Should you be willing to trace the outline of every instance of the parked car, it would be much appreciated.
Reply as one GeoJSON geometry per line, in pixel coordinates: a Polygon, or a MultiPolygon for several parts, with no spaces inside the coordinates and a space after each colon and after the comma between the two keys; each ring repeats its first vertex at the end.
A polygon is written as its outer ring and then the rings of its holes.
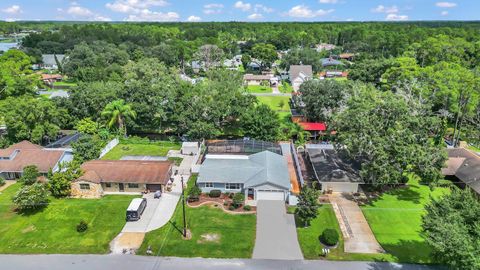
{"type": "Polygon", "coordinates": [[[126,220],[129,221],[136,221],[140,219],[147,205],[147,200],[144,198],[134,198],[128,207],[126,213],[126,220]]]}
{"type": "Polygon", "coordinates": [[[159,199],[160,198],[162,194],[160,190],[159,190],[155,192],[154,195],[154,199],[159,199]]]}

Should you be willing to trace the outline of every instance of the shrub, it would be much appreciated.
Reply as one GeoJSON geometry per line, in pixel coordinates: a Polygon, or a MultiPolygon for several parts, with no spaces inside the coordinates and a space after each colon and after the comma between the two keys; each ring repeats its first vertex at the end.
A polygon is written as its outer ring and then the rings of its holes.
{"type": "Polygon", "coordinates": [[[326,245],[331,246],[333,246],[337,244],[339,240],[339,235],[337,231],[333,229],[325,229],[320,237],[320,241],[326,245]]]}
{"type": "Polygon", "coordinates": [[[5,185],[5,179],[2,177],[0,177],[0,187],[4,185],[5,185]]]}
{"type": "Polygon", "coordinates": [[[237,208],[243,204],[245,199],[245,197],[243,193],[235,193],[233,197],[233,201],[232,205],[236,208],[237,208]]]}
{"type": "Polygon", "coordinates": [[[20,179],[20,183],[21,182],[25,185],[31,185],[38,181],[37,180],[37,179],[40,175],[40,174],[37,167],[35,165],[32,165],[24,167],[22,175],[20,179]]]}
{"type": "Polygon", "coordinates": [[[230,205],[228,209],[231,211],[233,211],[237,208],[233,205],[234,204],[230,205]]]}
{"type": "Polygon", "coordinates": [[[233,199],[234,195],[234,193],[229,193],[228,197],[231,199],[233,199]]]}
{"type": "Polygon", "coordinates": [[[251,211],[251,206],[249,205],[245,205],[243,208],[243,210],[247,211],[251,211]]]}
{"type": "Polygon", "coordinates": [[[224,201],[223,205],[226,206],[228,205],[228,202],[226,201],[224,201]]]}
{"type": "Polygon", "coordinates": [[[88,229],[88,225],[83,219],[76,227],[77,232],[82,233],[80,232],[84,232],[88,229]]]}
{"type": "Polygon", "coordinates": [[[192,198],[198,198],[201,194],[202,191],[201,190],[198,186],[194,185],[195,186],[192,186],[188,192],[188,196],[192,198]]]}
{"type": "Polygon", "coordinates": [[[48,191],[46,185],[39,183],[35,183],[35,184],[23,186],[15,195],[12,200],[16,206],[18,210],[22,211],[29,210],[34,210],[47,206],[49,201],[48,198],[48,191]]]}
{"type": "Polygon", "coordinates": [[[209,193],[209,197],[216,198],[220,197],[221,195],[221,190],[219,190],[213,189],[215,190],[211,190],[209,193]]]}

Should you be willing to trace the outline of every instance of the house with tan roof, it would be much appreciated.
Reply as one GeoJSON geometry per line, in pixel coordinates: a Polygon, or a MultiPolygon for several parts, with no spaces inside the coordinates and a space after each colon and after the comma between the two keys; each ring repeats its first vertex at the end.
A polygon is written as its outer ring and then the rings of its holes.
{"type": "Polygon", "coordinates": [[[170,161],[156,161],[134,160],[93,160],[80,165],[83,175],[72,182],[72,196],[80,198],[97,198],[109,193],[141,193],[147,191],[155,191],[159,190],[163,192],[171,179],[173,163],[170,161]]]}
{"type": "Polygon", "coordinates": [[[65,149],[49,149],[32,143],[28,141],[23,141],[13,145],[5,149],[0,149],[0,176],[8,180],[12,180],[20,178],[24,168],[34,164],[42,175],[46,175],[51,170],[54,172],[58,171],[60,162],[70,162],[73,158],[73,154],[69,151],[65,149]]]}

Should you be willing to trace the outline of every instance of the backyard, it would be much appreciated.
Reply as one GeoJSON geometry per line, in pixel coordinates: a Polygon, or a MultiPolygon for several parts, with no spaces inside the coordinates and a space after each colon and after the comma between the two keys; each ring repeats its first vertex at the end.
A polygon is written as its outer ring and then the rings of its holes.
{"type": "Polygon", "coordinates": [[[251,93],[272,93],[272,88],[268,86],[254,85],[250,85],[246,87],[248,92],[251,93]]]}
{"type": "Polygon", "coordinates": [[[21,214],[14,212],[14,207],[11,201],[12,196],[19,190],[20,184],[16,183],[5,190],[0,195],[0,253],[18,254],[35,253],[47,254],[58,253],[104,254],[109,252],[109,243],[121,230],[125,223],[125,211],[134,196],[119,195],[113,196],[106,196],[100,199],[59,199],[51,198],[48,206],[35,213],[21,214]],[[82,219],[88,223],[88,230],[83,233],[76,232],[76,226],[82,219]]]}
{"type": "Polygon", "coordinates": [[[134,156],[167,156],[168,150],[180,150],[181,146],[178,142],[163,141],[147,142],[135,142],[126,140],[121,142],[114,148],[109,152],[101,159],[106,160],[118,160],[127,155],[134,156]]]}
{"type": "MultiPolygon", "coordinates": [[[[203,206],[196,208],[186,207],[186,214],[187,226],[191,231],[192,238],[188,240],[184,240],[181,233],[183,224],[182,213],[182,205],[180,201],[170,222],[160,229],[147,233],[138,254],[146,254],[146,250],[150,246],[154,255],[163,256],[194,257],[219,258],[250,258],[252,254],[255,241],[256,225],[256,218],[255,214],[239,215],[228,214],[219,208],[214,206],[203,206]]],[[[195,179],[193,176],[189,181],[189,189],[194,183],[195,179]]]]}

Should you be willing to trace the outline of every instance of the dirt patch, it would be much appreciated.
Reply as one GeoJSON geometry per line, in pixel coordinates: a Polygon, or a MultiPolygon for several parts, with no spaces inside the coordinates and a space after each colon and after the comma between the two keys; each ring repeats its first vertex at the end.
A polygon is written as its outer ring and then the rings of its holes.
{"type": "Polygon", "coordinates": [[[221,236],[218,234],[214,233],[210,234],[209,233],[205,234],[202,234],[200,237],[202,238],[198,240],[197,243],[220,243],[221,236]]]}
{"type": "Polygon", "coordinates": [[[130,233],[124,232],[126,233],[121,233],[111,242],[110,246],[112,253],[117,254],[124,254],[126,253],[131,254],[135,254],[135,252],[141,245],[144,239],[145,235],[145,233],[130,233]]]}
{"type": "Polygon", "coordinates": [[[31,225],[22,230],[22,233],[26,233],[35,231],[36,229],[37,228],[33,225],[31,225]]]}

